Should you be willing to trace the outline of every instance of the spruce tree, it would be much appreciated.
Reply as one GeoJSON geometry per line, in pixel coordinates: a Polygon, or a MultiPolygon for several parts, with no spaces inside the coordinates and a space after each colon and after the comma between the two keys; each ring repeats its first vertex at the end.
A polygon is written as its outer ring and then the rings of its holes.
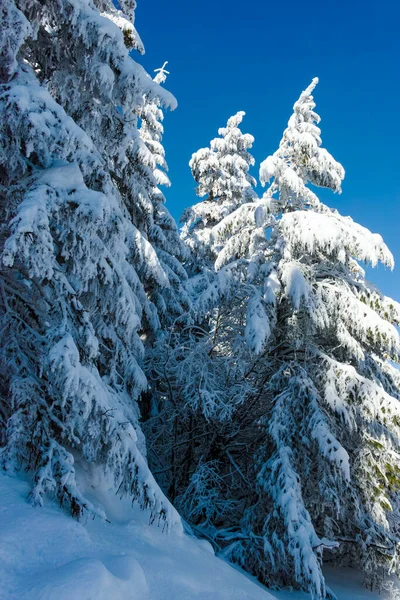
{"type": "Polygon", "coordinates": [[[201,149],[193,155],[190,164],[194,178],[198,184],[197,194],[206,198],[184,212],[182,237],[190,251],[186,264],[189,274],[187,286],[193,305],[193,322],[180,330],[175,329],[159,338],[155,347],[149,354],[149,376],[153,384],[153,414],[146,424],[146,431],[151,443],[150,460],[163,488],[176,503],[190,523],[212,539],[217,532],[216,521],[226,524],[238,521],[237,499],[228,500],[227,496],[237,487],[236,497],[240,495],[242,487],[241,475],[233,455],[225,452],[224,443],[232,433],[232,414],[242,405],[252,386],[245,383],[244,376],[252,357],[244,338],[248,302],[253,290],[247,279],[247,268],[238,255],[220,269],[215,266],[222,247],[214,233],[223,219],[240,207],[249,205],[257,198],[254,189],[255,181],[248,171],[255,162],[249,151],[253,142],[252,136],[243,133],[238,129],[245,113],[239,112],[228,120],[227,126],[219,130],[220,137],[211,141],[210,147],[201,149]],[[225,484],[230,479],[230,488],[225,484]]]}
{"type": "Polygon", "coordinates": [[[176,100],[149,77],[128,53],[143,48],[133,25],[135,1],[122,1],[118,11],[111,1],[18,1],[2,2],[0,128],[1,201],[1,411],[1,462],[9,472],[23,468],[32,475],[32,502],[42,504],[47,493],[56,497],[77,516],[87,511],[99,512],[82,493],[76,475],[76,465],[90,477],[104,477],[109,486],[136,499],[170,524],[180,519],[159,488],[148,468],[144,436],[140,430],[138,396],[148,386],[142,367],[144,351],[142,336],[160,328],[157,310],[145,289],[151,280],[154,289],[171,286],[151,241],[154,207],[146,191],[155,188],[154,160],[147,160],[137,124],[144,97],[174,108],[176,100]]]}
{"type": "MultiPolygon", "coordinates": [[[[246,343],[247,335],[246,318],[252,305],[253,287],[246,262],[242,260],[242,253],[240,249],[226,253],[229,241],[221,235],[221,230],[232,232],[235,224],[225,225],[230,216],[253,205],[256,201],[255,180],[249,172],[255,160],[249,152],[255,139],[248,133],[243,134],[239,127],[245,114],[242,110],[228,119],[227,126],[218,130],[220,137],[211,140],[209,148],[203,148],[193,154],[189,164],[194,178],[198,185],[196,189],[197,196],[206,196],[203,201],[185,210],[183,220],[182,236],[191,253],[187,262],[189,274],[188,289],[192,299],[196,324],[203,329],[201,340],[208,357],[201,373],[217,370],[224,378],[224,383],[217,384],[218,393],[215,397],[223,398],[224,413],[234,410],[231,402],[238,403],[237,382],[242,380],[252,358],[251,345],[246,343]]],[[[206,404],[208,413],[213,404],[208,399],[206,404]]],[[[217,403],[214,410],[219,411],[217,403]]]]}
{"type": "Polygon", "coordinates": [[[196,194],[206,199],[185,210],[181,219],[183,223],[182,236],[185,241],[194,254],[192,268],[193,274],[198,273],[204,265],[213,269],[219,250],[215,245],[212,236],[212,228],[239,206],[257,198],[254,189],[256,181],[249,173],[250,167],[254,165],[254,159],[249,151],[255,139],[249,134],[243,134],[239,128],[245,113],[241,111],[229,118],[226,126],[218,130],[220,137],[211,140],[210,147],[201,149],[193,154],[189,164],[194,178],[197,183],[196,194]]]}
{"type": "MultiPolygon", "coordinates": [[[[185,287],[187,276],[186,271],[182,265],[188,254],[186,246],[180,237],[177,224],[165,206],[165,197],[159,186],[169,187],[171,184],[167,174],[168,168],[165,157],[165,152],[161,142],[164,129],[162,123],[164,117],[160,98],[146,93],[140,113],[141,122],[140,135],[149,153],[142,150],[141,154],[152,169],[154,180],[149,179],[149,188],[147,192],[152,204],[151,221],[148,229],[149,239],[156,252],[159,262],[169,281],[169,286],[154,286],[150,280],[146,290],[157,308],[163,327],[186,322],[190,319],[191,305],[190,299],[185,287]]],[[[169,72],[165,70],[166,62],[160,69],[156,69],[157,74],[153,80],[160,85],[164,83],[169,72]]]]}
{"type": "Polygon", "coordinates": [[[230,337],[250,355],[259,354],[267,342],[271,328],[268,304],[275,297],[273,291],[275,284],[273,278],[268,278],[270,269],[266,262],[270,252],[265,233],[265,214],[273,222],[268,203],[258,198],[254,188],[256,182],[248,171],[255,162],[249,151],[255,139],[250,134],[242,134],[238,127],[244,115],[241,111],[228,120],[227,127],[218,130],[222,138],[212,140],[209,148],[201,149],[193,155],[190,164],[194,178],[199,183],[196,191],[199,196],[207,195],[205,200],[187,209],[183,215],[182,236],[192,252],[193,258],[189,265],[190,278],[188,284],[198,319],[209,318],[217,310],[220,331],[230,331],[230,337]],[[261,296],[259,281],[260,276],[265,288],[261,296]],[[227,325],[231,317],[232,323],[227,325]]]}

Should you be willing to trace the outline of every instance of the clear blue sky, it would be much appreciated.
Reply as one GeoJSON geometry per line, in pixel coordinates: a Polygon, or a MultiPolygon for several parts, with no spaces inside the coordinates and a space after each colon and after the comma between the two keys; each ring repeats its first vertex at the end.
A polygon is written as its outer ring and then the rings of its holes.
{"type": "Polygon", "coordinates": [[[383,268],[368,271],[368,277],[387,294],[400,301],[400,118],[400,38],[399,33],[400,5],[394,0],[356,2],[352,0],[323,1],[307,3],[290,0],[203,0],[199,2],[184,0],[137,0],[136,25],[146,48],[145,57],[135,57],[150,73],[168,59],[171,73],[165,86],[177,96],[178,108],[166,116],[164,141],[172,186],[166,193],[169,211],[178,219],[183,209],[197,201],[188,162],[193,152],[209,143],[230,116],[240,109],[246,112],[242,129],[256,137],[252,152],[257,162],[252,174],[257,178],[259,162],[275,150],[291,113],[293,103],[315,75],[321,79],[314,93],[321,122],[323,144],[347,170],[342,195],[323,195],[323,199],[371,230],[381,234],[394,255],[397,265],[393,272],[383,268]]]}

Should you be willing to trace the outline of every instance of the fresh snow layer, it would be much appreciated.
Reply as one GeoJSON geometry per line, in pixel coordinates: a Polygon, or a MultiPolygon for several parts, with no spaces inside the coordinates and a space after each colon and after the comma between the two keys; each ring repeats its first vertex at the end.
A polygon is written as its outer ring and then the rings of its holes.
{"type": "Polygon", "coordinates": [[[148,513],[123,501],[118,502],[114,496],[111,509],[111,499],[104,494],[101,499],[111,523],[98,519],[80,523],[61,511],[56,503],[40,508],[33,508],[26,500],[29,490],[28,484],[23,481],[0,474],[0,600],[260,600],[273,600],[269,593],[214,555],[208,542],[197,540],[174,530],[168,533],[156,524],[148,525],[148,513]]]}
{"type": "MultiPolygon", "coordinates": [[[[91,500],[101,502],[111,523],[98,519],[80,523],[65,513],[54,503],[42,508],[33,508],[27,501],[29,484],[21,480],[0,474],[0,600],[275,600],[310,600],[306,593],[284,591],[271,593],[214,555],[208,542],[190,537],[175,529],[168,533],[156,524],[148,525],[148,513],[130,505],[128,501],[120,501],[106,492],[96,492],[91,500]]],[[[383,600],[389,596],[370,592],[362,587],[362,574],[348,570],[328,570],[326,574],[328,584],[340,600],[383,600]]]]}

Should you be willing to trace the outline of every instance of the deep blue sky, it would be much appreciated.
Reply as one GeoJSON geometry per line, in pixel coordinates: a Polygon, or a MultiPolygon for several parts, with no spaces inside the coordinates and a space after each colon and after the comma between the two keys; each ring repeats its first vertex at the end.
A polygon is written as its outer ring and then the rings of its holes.
{"type": "Polygon", "coordinates": [[[178,108],[166,116],[164,141],[172,186],[166,193],[169,211],[178,219],[184,207],[198,201],[188,163],[193,152],[207,145],[227,119],[239,109],[247,112],[241,128],[255,137],[253,152],[257,163],[252,174],[258,178],[258,164],[269,154],[275,151],[292,110],[293,103],[315,75],[321,78],[314,95],[320,116],[323,144],[347,170],[342,195],[323,195],[324,200],[371,230],[381,234],[395,256],[397,266],[393,272],[383,268],[368,272],[369,278],[382,288],[383,292],[400,301],[400,233],[399,226],[400,204],[400,67],[399,4],[394,0],[356,2],[352,0],[323,1],[306,3],[289,0],[203,0],[199,2],[184,0],[138,0],[135,23],[146,48],[145,57],[135,57],[150,73],[168,59],[171,73],[165,86],[177,96],[178,108]]]}

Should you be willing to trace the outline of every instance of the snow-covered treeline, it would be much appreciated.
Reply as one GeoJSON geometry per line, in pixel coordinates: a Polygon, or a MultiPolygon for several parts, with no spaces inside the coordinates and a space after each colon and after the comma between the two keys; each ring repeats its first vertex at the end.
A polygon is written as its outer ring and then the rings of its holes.
{"type": "Polygon", "coordinates": [[[7,473],[27,473],[34,505],[54,497],[74,516],[108,516],[86,490],[97,481],[106,481],[114,493],[138,502],[164,528],[182,529],[182,516],[196,534],[209,540],[221,556],[247,570],[269,586],[295,586],[323,599],[328,593],[322,571],[322,562],[362,568],[370,585],[390,572],[400,572],[400,374],[399,305],[366,280],[362,264],[394,266],[393,258],[382,238],[322,203],[317,194],[319,187],[340,193],[345,170],[323,146],[313,95],[317,79],[298,97],[278,148],[259,165],[259,181],[267,190],[259,198],[253,174],[252,135],[241,132],[244,111],[231,116],[208,146],[193,154],[190,164],[200,201],[183,212],[181,233],[166,207],[163,187],[171,186],[162,140],[164,109],[176,109],[176,99],[162,87],[168,76],[165,63],[152,79],[139,64],[143,45],[134,26],[135,0],[0,0],[0,192],[1,196],[0,267],[0,461],[7,473]]]}

